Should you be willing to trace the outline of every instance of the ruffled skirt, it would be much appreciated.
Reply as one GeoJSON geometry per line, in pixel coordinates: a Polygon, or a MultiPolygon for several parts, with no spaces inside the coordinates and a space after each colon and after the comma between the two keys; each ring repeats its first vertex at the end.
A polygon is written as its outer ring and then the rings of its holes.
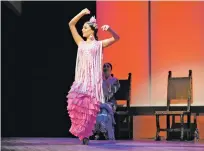
{"type": "Polygon", "coordinates": [[[69,131],[75,136],[79,137],[80,141],[81,140],[86,137],[88,138],[89,136],[93,135],[93,130],[96,122],[96,118],[98,113],[100,110],[100,102],[94,97],[93,96],[93,92],[91,87],[89,86],[86,93],[84,93],[80,92],[80,86],[76,86],[78,85],[74,82],[67,96],[67,101],[68,105],[67,107],[68,113],[70,117],[71,121],[71,127],[69,131]]]}

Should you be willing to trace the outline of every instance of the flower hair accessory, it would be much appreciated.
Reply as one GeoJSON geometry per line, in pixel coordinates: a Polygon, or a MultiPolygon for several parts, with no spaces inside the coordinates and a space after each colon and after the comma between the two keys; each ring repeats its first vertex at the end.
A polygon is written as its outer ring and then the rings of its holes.
{"type": "Polygon", "coordinates": [[[97,30],[98,26],[97,25],[95,16],[92,16],[89,21],[89,22],[93,24],[94,28],[96,28],[97,30]]]}

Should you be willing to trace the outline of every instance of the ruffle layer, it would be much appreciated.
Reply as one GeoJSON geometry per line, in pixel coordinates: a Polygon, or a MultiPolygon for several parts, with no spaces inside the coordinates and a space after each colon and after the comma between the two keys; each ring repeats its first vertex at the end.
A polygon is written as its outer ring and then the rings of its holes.
{"type": "Polygon", "coordinates": [[[84,137],[88,137],[91,136],[96,122],[96,117],[100,110],[100,103],[96,98],[91,96],[91,91],[90,91],[86,93],[81,93],[75,89],[71,89],[68,95],[67,96],[67,100],[68,104],[67,108],[71,121],[72,124],[70,130],[69,130],[73,135],[77,136],[81,141],[84,137]]]}

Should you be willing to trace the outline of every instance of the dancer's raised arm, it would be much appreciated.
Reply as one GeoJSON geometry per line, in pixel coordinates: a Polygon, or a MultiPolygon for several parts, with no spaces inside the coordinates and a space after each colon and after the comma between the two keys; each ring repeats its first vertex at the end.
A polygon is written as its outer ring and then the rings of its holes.
{"type": "Polygon", "coordinates": [[[83,39],[79,34],[76,28],[76,25],[77,23],[80,19],[81,18],[85,15],[90,14],[90,11],[87,9],[83,9],[80,13],[75,16],[69,23],[69,27],[71,31],[73,37],[77,45],[79,45],[80,42],[84,40],[83,39]]]}

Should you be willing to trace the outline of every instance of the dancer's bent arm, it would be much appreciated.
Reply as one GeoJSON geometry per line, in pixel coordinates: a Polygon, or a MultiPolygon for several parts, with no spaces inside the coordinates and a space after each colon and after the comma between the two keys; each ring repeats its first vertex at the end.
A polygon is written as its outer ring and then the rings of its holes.
{"type": "Polygon", "coordinates": [[[77,23],[80,19],[81,18],[85,15],[90,14],[90,11],[87,9],[85,9],[83,10],[72,19],[69,23],[69,27],[71,31],[73,37],[77,45],[79,45],[80,42],[84,40],[83,39],[79,34],[76,28],[76,25],[77,23]]]}
{"type": "Polygon", "coordinates": [[[103,31],[108,31],[112,36],[113,37],[103,40],[102,41],[103,48],[107,47],[111,45],[120,39],[119,35],[111,28],[110,27],[109,25],[105,25],[101,27],[103,31]]]}

